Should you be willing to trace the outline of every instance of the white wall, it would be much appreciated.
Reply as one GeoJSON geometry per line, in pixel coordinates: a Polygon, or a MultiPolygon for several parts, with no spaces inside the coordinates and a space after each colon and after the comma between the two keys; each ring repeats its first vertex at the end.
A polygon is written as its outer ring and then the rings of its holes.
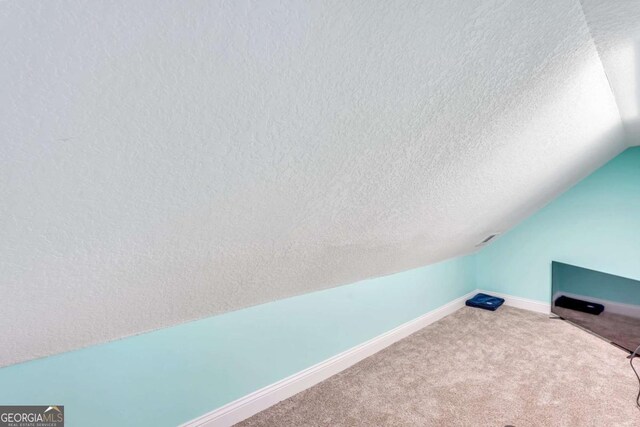
{"type": "Polygon", "coordinates": [[[620,117],[577,0],[492,2],[442,1],[387,2],[301,1],[34,1],[12,0],[0,3],[0,218],[0,272],[3,302],[0,314],[0,366],[289,296],[416,267],[469,251],[488,234],[506,229],[621,150],[620,117]]]}

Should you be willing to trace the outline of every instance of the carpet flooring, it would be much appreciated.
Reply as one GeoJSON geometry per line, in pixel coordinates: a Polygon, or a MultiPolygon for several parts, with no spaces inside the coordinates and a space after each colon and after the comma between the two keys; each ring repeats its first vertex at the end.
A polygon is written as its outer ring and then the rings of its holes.
{"type": "Polygon", "coordinates": [[[239,424],[243,426],[593,426],[640,426],[640,412],[635,405],[638,383],[626,360],[627,353],[568,323],[540,314],[503,306],[496,313],[465,307],[319,384],[260,413],[239,424]]]}

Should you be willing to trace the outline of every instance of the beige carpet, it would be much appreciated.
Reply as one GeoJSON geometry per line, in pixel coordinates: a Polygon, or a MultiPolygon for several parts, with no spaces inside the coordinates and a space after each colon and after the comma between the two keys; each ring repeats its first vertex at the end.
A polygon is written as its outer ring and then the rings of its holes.
{"type": "Polygon", "coordinates": [[[466,307],[317,385],[239,424],[243,426],[569,426],[640,426],[640,411],[634,406],[638,383],[628,364],[625,352],[561,320],[553,320],[544,315],[507,307],[491,312],[466,307]]]}

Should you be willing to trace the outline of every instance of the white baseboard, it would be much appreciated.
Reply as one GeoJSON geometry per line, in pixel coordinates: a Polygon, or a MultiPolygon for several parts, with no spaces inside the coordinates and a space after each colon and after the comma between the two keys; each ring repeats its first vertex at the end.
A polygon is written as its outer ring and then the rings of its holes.
{"type": "Polygon", "coordinates": [[[239,422],[336,374],[434,322],[456,311],[464,305],[466,300],[476,294],[475,290],[450,302],[415,319],[401,325],[385,333],[315,365],[268,386],[267,386],[182,425],[182,427],[227,427],[239,422]]]}
{"type": "Polygon", "coordinates": [[[513,307],[546,314],[550,314],[550,310],[551,308],[550,303],[546,303],[534,300],[518,297],[513,296],[506,294],[499,293],[491,291],[477,290],[477,292],[480,292],[505,299],[505,305],[513,307]]]}
{"type": "Polygon", "coordinates": [[[338,373],[398,341],[456,311],[465,305],[465,301],[479,292],[488,293],[505,299],[505,304],[514,307],[544,313],[550,313],[550,305],[536,301],[487,291],[475,290],[421,316],[359,345],[277,382],[258,390],[186,423],[180,427],[227,427],[244,420],[338,373]]]}

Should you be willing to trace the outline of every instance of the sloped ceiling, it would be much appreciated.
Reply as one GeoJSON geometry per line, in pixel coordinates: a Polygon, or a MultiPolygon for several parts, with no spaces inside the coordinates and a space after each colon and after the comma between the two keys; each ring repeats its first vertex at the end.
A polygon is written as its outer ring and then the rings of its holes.
{"type": "Polygon", "coordinates": [[[630,145],[640,145],[640,0],[582,0],[583,9],[589,26],[618,105],[630,145]]]}
{"type": "Polygon", "coordinates": [[[491,232],[504,231],[625,148],[620,116],[578,0],[531,1],[276,1],[235,2],[167,1],[14,1],[0,2],[1,145],[0,268],[3,303],[0,313],[0,364],[4,365],[290,296],[420,266],[475,250],[475,245],[491,232]]]}

